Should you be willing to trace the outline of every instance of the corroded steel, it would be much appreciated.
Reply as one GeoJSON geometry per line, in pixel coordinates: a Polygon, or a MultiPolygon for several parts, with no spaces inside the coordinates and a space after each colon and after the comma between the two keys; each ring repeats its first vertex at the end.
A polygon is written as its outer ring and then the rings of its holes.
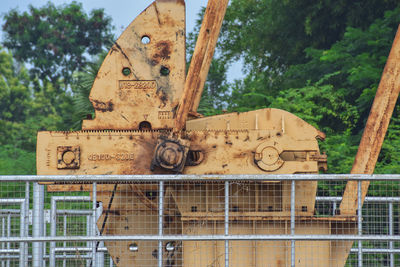
{"type": "MultiPolygon", "coordinates": [[[[132,22],[110,50],[99,71],[89,96],[97,114],[95,119],[83,121],[82,132],[39,132],[37,147],[37,171],[39,175],[64,175],[99,174],[103,175],[136,174],[167,174],[175,172],[186,174],[316,174],[327,167],[327,156],[320,154],[317,140],[326,138],[324,134],[294,115],[282,110],[268,109],[200,118],[198,114],[187,121],[187,116],[196,112],[228,1],[210,0],[188,75],[185,81],[185,2],[181,0],[157,0],[132,22]]],[[[150,183],[112,184],[98,184],[96,198],[107,208],[97,223],[102,235],[157,235],[161,230],[168,235],[192,234],[197,235],[222,234],[223,224],[228,225],[232,234],[285,234],[291,231],[290,221],[291,185],[289,181],[259,182],[251,184],[239,182],[226,189],[222,181],[201,181],[195,189],[191,183],[171,182],[166,185],[162,201],[166,207],[164,215],[170,219],[164,229],[159,229],[158,198],[156,194],[159,185],[150,183]],[[222,193],[230,190],[234,197],[229,204],[232,211],[226,218],[222,193]],[[274,228],[275,222],[282,222],[283,228],[274,228]],[[252,192],[249,196],[242,192],[252,192]]],[[[356,161],[352,173],[372,173],[400,86],[396,61],[400,55],[397,37],[384,73],[356,161]]],[[[165,266],[199,266],[225,265],[220,255],[225,252],[223,242],[216,241],[208,242],[186,241],[179,245],[182,250],[172,256],[157,251],[160,244],[156,241],[137,241],[138,246],[145,248],[138,254],[129,253],[130,242],[120,243],[109,241],[106,245],[117,266],[157,266],[157,256],[162,254],[169,260],[165,266]]],[[[353,219],[345,216],[319,219],[314,216],[317,181],[296,181],[295,190],[296,234],[351,235],[357,228],[353,219]]],[[[239,244],[232,240],[231,263],[243,262],[236,252],[239,247],[246,256],[246,266],[262,266],[265,257],[271,258],[270,267],[292,265],[288,241],[255,242],[250,240],[239,244]]],[[[343,266],[351,247],[337,241],[303,242],[295,244],[296,266],[343,266]],[[321,256],[317,258],[306,258],[309,253],[321,256]]],[[[354,214],[355,190],[349,182],[341,208],[342,214],[354,214]]],[[[87,184],[48,184],[49,191],[92,191],[87,184]]]]}
{"type": "MultiPolygon", "coordinates": [[[[276,109],[264,109],[243,113],[228,114],[188,121],[187,130],[181,134],[190,142],[189,153],[195,159],[199,155],[197,164],[187,164],[183,170],[184,174],[269,174],[318,173],[319,169],[326,169],[326,158],[320,155],[317,138],[322,138],[323,134],[304,121],[290,113],[276,109]],[[260,146],[271,147],[279,147],[282,165],[270,172],[257,163],[257,157],[255,153],[260,146]]],[[[148,174],[169,173],[164,169],[150,169],[154,149],[160,136],[166,131],[82,131],[80,132],[39,132],[37,154],[38,160],[38,174],[45,175],[114,174],[148,174]],[[57,148],[61,146],[80,147],[80,169],[57,169],[57,148]]],[[[103,234],[143,234],[143,228],[148,227],[147,234],[157,234],[157,214],[153,212],[157,207],[157,201],[146,198],[146,192],[157,189],[157,185],[120,185],[114,190],[114,185],[104,185],[98,184],[97,199],[106,206],[110,203],[111,191],[115,191],[114,200],[108,215],[103,234]],[[137,207],[129,210],[125,207],[137,207]],[[155,222],[153,226],[149,221],[155,222]],[[139,215],[136,210],[141,210],[139,215]]],[[[195,219],[199,221],[220,221],[224,216],[216,207],[223,204],[216,201],[221,198],[216,195],[221,185],[212,183],[200,190],[202,199],[194,198],[189,194],[182,195],[177,182],[177,187],[169,186],[166,192],[166,202],[181,213],[174,221],[184,228],[170,224],[171,234],[181,234],[189,231],[211,233],[213,224],[199,224],[208,226],[201,229],[187,222],[195,219]],[[209,212],[200,203],[205,203],[207,196],[210,198],[209,212]],[[192,211],[192,206],[197,206],[195,214],[192,211]]],[[[267,218],[272,221],[289,220],[290,206],[290,182],[272,182],[253,186],[252,192],[260,189],[259,209],[255,209],[255,201],[239,195],[243,190],[239,185],[232,189],[239,194],[232,206],[239,210],[254,206],[248,213],[240,212],[242,219],[253,221],[261,228],[272,226],[273,223],[255,222],[267,218]]],[[[128,253],[129,241],[121,247],[121,243],[106,242],[109,251],[116,263],[117,257],[120,266],[136,263],[155,265],[156,258],[147,256],[157,247],[157,242],[138,244],[147,248],[143,255],[134,257],[128,253]]],[[[317,182],[313,181],[297,181],[296,186],[296,205],[297,215],[313,220],[317,182]]],[[[49,185],[47,190],[80,191],[89,191],[90,185],[67,185],[49,185]]],[[[191,259],[189,251],[197,244],[188,242],[183,244],[185,254],[175,262],[183,261],[185,266],[198,266],[191,259]]],[[[322,233],[328,233],[331,224],[330,220],[318,223],[322,233]]],[[[275,252],[282,256],[279,262],[286,262],[283,246],[275,252]]],[[[313,233],[308,222],[302,226],[305,233],[313,233]]],[[[239,231],[246,233],[251,225],[244,223],[239,231]]],[[[99,228],[103,227],[104,213],[98,223],[99,228]]],[[[197,255],[205,256],[207,249],[197,255]]],[[[256,261],[261,261],[264,251],[256,261]]],[[[188,188],[188,193],[196,190],[188,188]]],[[[236,221],[238,217],[232,217],[232,221],[236,221]]],[[[265,244],[270,246],[273,242],[265,244]]],[[[209,257],[210,262],[214,260],[209,257]]]]}
{"type": "MultiPolygon", "coordinates": [[[[400,91],[400,27],[399,27],[380,82],[367,122],[351,172],[351,174],[373,174],[381,149],[400,91]]],[[[358,182],[354,181],[349,181],[346,186],[340,206],[340,212],[341,216],[355,215],[358,208],[358,182]]],[[[354,242],[350,241],[342,243],[344,253],[343,257],[342,265],[344,265],[351,248],[354,242]]],[[[363,181],[361,184],[361,206],[364,201],[367,194],[370,181],[363,181]]],[[[357,232],[353,229],[353,233],[357,232]]]]}
{"type": "Polygon", "coordinates": [[[185,80],[186,65],[185,58],[185,2],[181,0],[159,0],[154,2],[133,21],[117,40],[106,57],[96,77],[89,97],[97,114],[93,120],[84,120],[82,130],[101,130],[106,129],[121,130],[144,129],[163,129],[172,127],[174,114],[182,94],[185,80]]]}
{"type": "Polygon", "coordinates": [[[197,108],[199,104],[203,89],[213,57],[218,38],[229,0],[210,0],[205,11],[203,22],[199,33],[196,45],[189,69],[184,89],[183,95],[179,104],[176,115],[176,123],[173,131],[180,132],[184,127],[190,111],[192,115],[197,113],[197,108]]]}
{"type": "MultiPolygon", "coordinates": [[[[369,116],[358,150],[351,172],[353,174],[372,174],[374,170],[393,112],[397,102],[400,90],[400,27],[399,27],[380,82],[369,116]]],[[[342,202],[340,205],[340,211],[342,215],[355,214],[357,209],[357,182],[351,181],[347,183],[342,202]]],[[[362,203],[367,193],[369,185],[368,181],[362,182],[362,203]]]]}

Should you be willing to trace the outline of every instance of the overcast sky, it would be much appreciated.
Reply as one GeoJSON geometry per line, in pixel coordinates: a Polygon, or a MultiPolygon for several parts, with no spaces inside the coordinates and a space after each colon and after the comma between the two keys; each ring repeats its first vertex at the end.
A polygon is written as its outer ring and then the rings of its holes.
{"type": "MultiPolygon", "coordinates": [[[[112,17],[116,35],[119,36],[126,27],[148,6],[154,1],[152,0],[79,0],[76,2],[81,2],[86,12],[90,12],[90,10],[97,8],[103,8],[106,14],[112,17]]],[[[49,1],[45,0],[0,0],[0,6],[1,24],[3,24],[2,15],[11,9],[16,8],[20,11],[26,11],[29,5],[39,7],[44,5],[49,1]]],[[[195,22],[198,18],[197,14],[200,12],[201,8],[206,6],[208,1],[206,0],[186,0],[186,14],[187,32],[191,32],[195,26],[195,22]]],[[[228,74],[228,79],[231,80],[242,77],[241,68],[241,64],[235,64],[231,68],[228,74]]],[[[71,2],[71,0],[51,0],[55,5],[59,5],[71,2]]]]}
{"type": "MultiPolygon", "coordinates": [[[[122,29],[128,26],[131,21],[153,2],[153,0],[79,0],[83,5],[84,9],[88,12],[93,9],[98,8],[103,8],[108,15],[112,17],[114,25],[116,29],[116,33],[120,34],[122,29]]],[[[2,15],[14,7],[21,11],[25,11],[30,4],[36,7],[44,6],[48,1],[46,0],[0,0],[0,14],[2,15]]],[[[202,7],[207,6],[207,0],[186,0],[187,30],[189,33],[193,29],[197,15],[202,7]]],[[[59,5],[71,2],[67,0],[51,0],[55,5],[59,5]]]]}

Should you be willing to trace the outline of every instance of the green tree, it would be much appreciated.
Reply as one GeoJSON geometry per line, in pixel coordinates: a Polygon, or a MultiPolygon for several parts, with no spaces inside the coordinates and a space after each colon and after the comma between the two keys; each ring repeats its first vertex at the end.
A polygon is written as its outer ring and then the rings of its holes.
{"type": "MultiPolygon", "coordinates": [[[[379,81],[400,20],[400,7],[398,1],[310,1],[306,0],[288,1],[262,0],[232,0],[222,30],[222,37],[216,58],[227,65],[235,60],[242,58],[245,65],[245,78],[228,85],[221,95],[227,95],[226,102],[230,111],[245,111],[268,107],[282,108],[299,116],[328,134],[327,140],[321,143],[321,149],[327,151],[329,158],[329,172],[346,173],[350,171],[379,81]]],[[[397,129],[392,121],[376,170],[385,173],[397,170],[396,163],[400,159],[396,145],[398,141],[397,129]]],[[[213,105],[215,99],[204,96],[203,101],[212,101],[207,105],[213,105]]],[[[208,79],[216,79],[212,68],[208,79]]],[[[394,115],[394,122],[398,116],[398,110],[394,115]]]]}
{"type": "Polygon", "coordinates": [[[56,113],[54,108],[47,97],[43,95],[43,91],[51,91],[51,88],[35,90],[34,83],[31,82],[28,72],[24,65],[16,62],[10,53],[0,47],[0,174],[33,174],[35,170],[35,147],[37,131],[41,129],[55,129],[57,124],[62,119],[56,113]]]}
{"type": "Polygon", "coordinates": [[[251,72],[260,69],[264,71],[267,69],[277,71],[287,66],[306,62],[305,49],[311,47],[317,49],[327,49],[344,35],[347,27],[366,29],[376,19],[382,17],[385,11],[394,9],[400,4],[395,0],[356,0],[352,1],[338,0],[315,1],[311,0],[232,0],[226,16],[225,24],[223,30],[223,45],[225,55],[229,58],[243,57],[251,72]]]}
{"type": "Polygon", "coordinates": [[[83,9],[82,4],[74,1],[69,4],[56,6],[49,1],[44,7],[37,8],[30,5],[28,12],[21,13],[16,10],[12,10],[4,15],[5,22],[3,26],[3,30],[5,34],[4,46],[10,49],[14,53],[14,57],[19,61],[25,62],[32,65],[30,71],[33,76],[39,78],[43,84],[50,81],[58,94],[62,89],[66,90],[71,82],[73,73],[78,70],[82,70],[87,63],[90,56],[96,55],[101,52],[105,45],[112,36],[111,18],[104,14],[104,9],[94,9],[88,15],[83,9]]]}

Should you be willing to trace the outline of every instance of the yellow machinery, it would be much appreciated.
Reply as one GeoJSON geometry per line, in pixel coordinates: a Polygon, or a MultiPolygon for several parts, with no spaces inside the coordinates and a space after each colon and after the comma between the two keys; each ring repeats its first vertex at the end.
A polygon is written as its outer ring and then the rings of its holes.
{"type": "MultiPolygon", "coordinates": [[[[96,115],[93,120],[85,120],[80,132],[39,132],[37,147],[37,174],[42,175],[77,175],[96,174],[100,175],[147,174],[316,174],[327,168],[327,156],[320,154],[317,139],[324,140],[324,134],[294,115],[279,109],[268,109],[206,117],[196,113],[228,1],[209,1],[191,65],[186,76],[185,25],[185,0],[157,0],[139,15],[126,29],[110,50],[95,79],[90,96],[96,115]]],[[[231,234],[290,234],[290,184],[286,182],[240,183],[231,185],[230,215],[229,220],[231,234]]],[[[224,184],[216,181],[205,180],[201,183],[167,183],[165,191],[165,217],[169,219],[162,232],[170,235],[189,234],[223,234],[224,214],[224,184]]],[[[106,208],[97,225],[103,235],[158,235],[158,184],[98,184],[97,198],[106,208]]],[[[347,198],[340,216],[319,218],[314,215],[317,182],[296,182],[296,234],[351,234],[356,230],[354,205],[357,201],[355,187],[346,190],[347,198]]],[[[290,266],[290,241],[231,241],[231,266],[290,266]]],[[[164,266],[224,266],[224,241],[184,241],[179,246],[179,251],[172,256],[165,251],[164,266]]],[[[296,241],[296,266],[343,266],[353,243],[334,241],[296,241]]],[[[132,242],[105,242],[109,252],[117,266],[157,266],[157,258],[154,253],[158,247],[157,241],[147,242],[134,242],[140,253],[132,253],[132,242]]],[[[91,191],[91,186],[71,184],[48,185],[48,191],[91,191]]],[[[363,189],[364,197],[367,189],[366,184],[363,189]]]]}

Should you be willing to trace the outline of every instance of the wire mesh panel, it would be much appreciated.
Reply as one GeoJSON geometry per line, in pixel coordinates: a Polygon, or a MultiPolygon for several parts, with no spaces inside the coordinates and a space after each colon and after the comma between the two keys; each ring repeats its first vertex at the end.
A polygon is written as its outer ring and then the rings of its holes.
{"type": "Polygon", "coordinates": [[[79,184],[71,184],[61,177],[54,177],[53,184],[41,185],[35,182],[52,182],[51,177],[1,177],[0,222],[0,266],[205,266],[400,266],[399,208],[400,203],[399,176],[350,176],[358,183],[355,206],[363,207],[354,214],[341,214],[342,196],[346,185],[345,176],[308,175],[288,175],[284,176],[221,176],[217,177],[163,176],[92,176],[74,177],[79,184]],[[362,180],[373,179],[364,203],[361,198],[362,180]]]}

